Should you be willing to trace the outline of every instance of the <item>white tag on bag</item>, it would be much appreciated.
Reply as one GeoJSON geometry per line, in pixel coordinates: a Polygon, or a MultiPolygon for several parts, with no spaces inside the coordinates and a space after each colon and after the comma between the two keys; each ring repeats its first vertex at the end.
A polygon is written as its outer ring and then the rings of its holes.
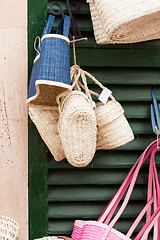
{"type": "Polygon", "coordinates": [[[100,95],[99,94],[99,98],[98,98],[102,103],[106,104],[107,101],[112,92],[112,90],[111,92],[108,88],[104,88],[100,95]]]}
{"type": "Polygon", "coordinates": [[[96,104],[93,100],[92,102],[92,106],[95,111],[96,108],[96,104]]]}

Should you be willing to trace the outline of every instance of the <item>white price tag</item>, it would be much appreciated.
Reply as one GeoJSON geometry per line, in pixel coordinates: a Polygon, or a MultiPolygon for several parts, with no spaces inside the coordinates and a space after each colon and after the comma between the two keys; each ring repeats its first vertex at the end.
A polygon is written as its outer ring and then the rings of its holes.
{"type": "Polygon", "coordinates": [[[102,103],[106,104],[107,101],[112,92],[112,90],[111,92],[108,88],[104,88],[100,95],[99,94],[99,98],[98,98],[102,103]]]}
{"type": "Polygon", "coordinates": [[[93,109],[96,109],[96,104],[93,100],[92,102],[92,105],[93,109]]]}

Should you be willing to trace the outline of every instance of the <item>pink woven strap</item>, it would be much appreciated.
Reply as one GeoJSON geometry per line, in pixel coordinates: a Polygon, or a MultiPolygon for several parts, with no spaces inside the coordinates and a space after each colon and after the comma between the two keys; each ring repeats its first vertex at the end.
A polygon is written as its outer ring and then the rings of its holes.
{"type": "MultiPolygon", "coordinates": [[[[127,177],[120,188],[116,194],[105,209],[98,220],[102,222],[102,218],[104,222],[105,217],[107,217],[105,223],[108,224],[108,222],[111,218],[125,191],[126,187],[130,183],[127,193],[121,207],[120,208],[118,212],[111,222],[110,221],[109,227],[106,231],[102,239],[105,239],[109,232],[117,221],[123,212],[127,205],[133,190],[139,171],[141,167],[150,154],[157,148],[157,141],[152,142],[142,154],[135,164],[132,168],[127,177]]],[[[137,224],[138,226],[140,216],[132,228],[131,231],[131,233],[137,224]]],[[[157,192],[157,188],[155,186],[155,179],[154,181],[154,194],[157,195],[156,190],[157,192]]],[[[150,206],[151,205],[146,205],[148,206],[144,209],[148,211],[148,209],[150,206]]],[[[156,199],[155,196],[154,199],[156,199]]],[[[153,173],[152,176],[154,175],[153,173]]]]}
{"type": "MultiPolygon", "coordinates": [[[[154,210],[155,212],[159,205],[160,207],[160,187],[159,180],[156,167],[155,160],[155,155],[157,151],[157,148],[155,148],[152,152],[151,154],[149,170],[148,187],[148,194],[147,199],[151,199],[150,198],[152,194],[152,189],[155,189],[156,195],[155,199],[154,200],[154,210]],[[153,179],[154,183],[152,183],[152,181],[153,179]],[[153,184],[153,188],[152,187],[153,184]]],[[[154,228],[153,239],[159,240],[160,236],[159,235],[160,224],[160,220],[155,223],[154,228]]],[[[147,211],[146,221],[150,218],[151,214],[151,206],[147,211]]],[[[147,237],[146,238],[147,240],[147,237]]]]}
{"type": "MultiPolygon", "coordinates": [[[[139,239],[143,240],[146,239],[146,238],[156,222],[160,217],[160,207],[157,208],[157,209],[150,218],[138,234],[134,240],[139,240],[139,239]]],[[[155,239],[157,239],[156,237],[155,239]]]]}
{"type": "MultiPolygon", "coordinates": [[[[108,224],[114,213],[119,203],[127,189],[130,183],[130,188],[129,188],[127,197],[129,201],[129,199],[131,194],[140,168],[145,161],[151,153],[153,149],[157,146],[157,141],[152,142],[141,155],[128,174],[126,178],[121,186],[115,195],[104,210],[98,219],[99,222],[103,222],[106,224],[108,224]],[[134,180],[133,178],[134,175],[134,180]],[[105,219],[105,223],[104,221],[105,219]]],[[[127,205],[128,201],[127,203],[125,199],[124,204],[127,205]]],[[[124,205],[123,206],[125,209],[124,205]]]]}

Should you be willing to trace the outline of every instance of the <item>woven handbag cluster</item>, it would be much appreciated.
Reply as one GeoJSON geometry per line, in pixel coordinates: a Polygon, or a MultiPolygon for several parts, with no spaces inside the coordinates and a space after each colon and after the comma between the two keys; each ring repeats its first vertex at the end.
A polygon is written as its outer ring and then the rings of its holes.
{"type": "Polygon", "coordinates": [[[44,28],[37,51],[32,70],[29,88],[27,103],[29,107],[29,116],[36,126],[42,138],[48,147],[55,160],[60,161],[66,157],[69,163],[76,167],[85,167],[91,162],[94,156],[96,149],[112,149],[126,144],[134,139],[133,133],[124,115],[124,111],[122,107],[110,93],[109,95],[110,99],[104,103],[97,102],[93,108],[93,103],[91,95],[87,85],[86,76],[89,77],[104,90],[104,86],[90,74],[84,71],[77,65],[70,67],[69,40],[68,38],[70,23],[70,17],[66,16],[61,21],[58,27],[56,34],[52,34],[51,31],[55,18],[53,15],[49,15],[48,20],[44,28]],[[81,92],[82,88],[84,88],[85,92],[81,92]]]}
{"type": "Polygon", "coordinates": [[[74,226],[72,234],[72,240],[110,240],[114,239],[119,240],[130,240],[132,235],[134,231],[141,222],[144,215],[146,214],[146,223],[139,232],[133,240],[143,240],[148,238],[148,235],[153,227],[153,240],[159,240],[160,236],[160,183],[157,172],[155,161],[155,155],[157,151],[157,141],[155,141],[149,145],[139,158],[131,169],[123,183],[117,192],[104,210],[100,216],[97,221],[88,221],[76,220],[74,226]],[[126,208],[130,198],[137,178],[140,170],[142,166],[149,157],[150,161],[149,168],[148,185],[148,189],[147,202],[142,210],[131,226],[126,235],[116,230],[114,226],[126,208]],[[120,207],[114,216],[114,214],[118,206],[121,202],[123,195],[124,199],[120,207]]]}
{"type": "Polygon", "coordinates": [[[155,39],[160,39],[160,0],[142,0],[144,1],[136,0],[87,0],[88,4],[89,3],[94,32],[95,37],[97,44],[122,43],[131,43],[145,41],[155,39]]]}

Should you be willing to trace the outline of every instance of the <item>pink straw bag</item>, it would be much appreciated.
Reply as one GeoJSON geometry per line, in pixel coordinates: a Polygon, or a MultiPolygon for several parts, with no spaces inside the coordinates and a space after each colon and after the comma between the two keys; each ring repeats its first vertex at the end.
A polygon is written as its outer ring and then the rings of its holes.
{"type": "Polygon", "coordinates": [[[97,221],[86,221],[76,220],[74,226],[72,234],[72,239],[77,240],[94,240],[92,239],[101,240],[112,240],[110,239],[119,240],[130,240],[132,234],[142,219],[145,213],[147,213],[146,219],[146,223],[134,240],[144,239],[146,240],[151,229],[154,225],[154,240],[159,240],[160,234],[160,185],[158,177],[154,158],[157,151],[157,141],[152,142],[141,155],[132,168],[121,186],[115,195],[104,210],[100,216],[97,221]],[[148,182],[148,190],[147,203],[134,222],[126,235],[120,232],[113,228],[115,224],[122,214],[126,207],[128,203],[132,193],[139,171],[141,167],[148,157],[150,157],[150,162],[148,182]],[[126,195],[120,208],[114,218],[112,219],[114,213],[123,196],[126,192],[126,195]],[[151,207],[152,203],[154,206],[154,212],[151,217],[151,207]]]}

